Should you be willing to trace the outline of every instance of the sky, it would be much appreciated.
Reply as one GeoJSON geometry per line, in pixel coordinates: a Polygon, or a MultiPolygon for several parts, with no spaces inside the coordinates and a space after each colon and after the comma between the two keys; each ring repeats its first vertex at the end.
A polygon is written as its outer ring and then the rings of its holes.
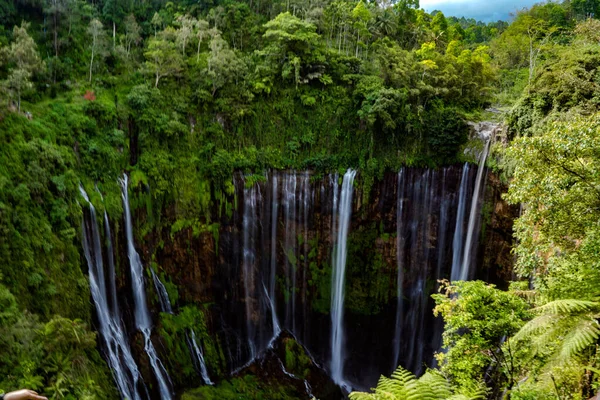
{"type": "Polygon", "coordinates": [[[436,10],[441,10],[445,16],[451,16],[473,18],[486,22],[492,22],[500,19],[505,20],[510,20],[510,14],[525,7],[529,7],[541,0],[420,0],[420,7],[429,12],[436,10]]]}

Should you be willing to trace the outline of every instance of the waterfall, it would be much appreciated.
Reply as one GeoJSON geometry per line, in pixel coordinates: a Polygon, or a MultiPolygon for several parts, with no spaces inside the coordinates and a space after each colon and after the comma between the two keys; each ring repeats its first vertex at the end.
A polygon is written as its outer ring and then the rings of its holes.
{"type": "Polygon", "coordinates": [[[287,304],[285,318],[285,326],[293,332],[295,332],[296,292],[296,272],[298,260],[296,254],[297,227],[296,224],[296,190],[297,182],[296,171],[284,174],[283,202],[285,221],[285,236],[284,247],[286,280],[287,304]]]}
{"type": "MultiPolygon", "coordinates": [[[[443,264],[444,262],[444,253],[446,249],[446,227],[448,224],[448,215],[450,200],[447,195],[446,190],[448,169],[444,169],[443,171],[441,192],[440,199],[441,203],[440,208],[440,216],[438,226],[438,235],[437,246],[438,250],[436,270],[436,275],[435,273],[436,280],[441,278],[443,264]]],[[[438,286],[436,283],[436,289],[438,286]]]]}
{"type": "MultiPolygon", "coordinates": [[[[338,384],[347,387],[348,385],[344,382],[343,375],[344,348],[343,316],[345,275],[347,252],[347,240],[350,224],[352,209],[353,183],[357,171],[349,169],[344,176],[342,186],[340,199],[338,209],[334,208],[334,212],[338,215],[337,235],[336,246],[333,259],[331,317],[332,322],[331,337],[331,369],[332,379],[338,384]]],[[[337,206],[337,198],[334,202],[334,207],[337,206]]]]}
{"type": "MultiPolygon", "coordinates": [[[[447,184],[448,170],[446,167],[443,171],[442,180],[440,200],[440,213],[438,225],[437,248],[438,250],[435,277],[435,292],[437,292],[439,287],[438,280],[442,279],[442,275],[447,253],[446,245],[447,227],[449,223],[449,211],[451,203],[451,198],[447,192],[447,184]]],[[[443,321],[442,316],[437,316],[433,323],[433,331],[431,341],[431,348],[435,351],[440,350],[442,343],[443,321]]],[[[437,360],[434,356],[431,367],[434,368],[437,366],[437,360]]]]}
{"type": "Polygon", "coordinates": [[[298,253],[299,261],[302,261],[301,287],[301,294],[300,298],[302,307],[300,316],[301,328],[300,332],[295,332],[298,338],[305,340],[308,335],[307,331],[309,326],[307,315],[307,304],[306,300],[307,292],[307,272],[309,269],[309,210],[312,205],[312,191],[310,185],[310,175],[307,170],[302,174],[301,181],[301,190],[300,215],[302,219],[303,232],[298,237],[302,239],[298,253]]]}
{"type": "MultiPolygon", "coordinates": [[[[230,370],[238,371],[271,347],[281,330],[286,329],[311,351],[317,360],[326,362],[334,381],[346,388],[374,383],[379,375],[401,365],[417,374],[432,363],[433,352],[439,349],[442,323],[431,314],[434,303],[430,296],[437,290],[437,280],[460,274],[468,233],[470,206],[481,209],[481,198],[473,205],[471,196],[476,184],[476,174],[473,165],[466,165],[436,169],[403,167],[394,176],[388,175],[371,189],[374,202],[360,205],[361,213],[357,226],[366,233],[364,242],[376,246],[377,259],[366,253],[364,259],[386,276],[379,281],[362,282],[354,270],[346,272],[346,248],[352,208],[352,184],[357,172],[349,170],[345,175],[329,174],[312,184],[312,175],[305,171],[271,171],[262,179],[252,182],[238,173],[234,178],[236,205],[231,223],[223,225],[220,253],[224,266],[217,271],[224,296],[220,329],[230,370]],[[372,299],[378,304],[373,314],[362,312],[363,303],[372,299]],[[226,282],[237,282],[235,294],[229,295],[226,282]],[[344,300],[350,288],[362,297],[344,300]],[[373,332],[360,333],[357,326],[370,326],[379,336],[373,332]],[[394,246],[397,259],[394,266],[388,266],[388,260],[394,256],[394,246]],[[331,339],[322,341],[323,333],[331,339]],[[324,323],[324,319],[330,319],[331,325],[324,323]],[[391,314],[379,318],[380,313],[391,314]]],[[[476,249],[478,220],[475,220],[472,249],[476,249]]]]}
{"type": "Polygon", "coordinates": [[[458,205],[456,221],[453,239],[453,256],[451,274],[451,281],[460,280],[461,274],[461,266],[463,247],[463,232],[465,213],[465,209],[468,183],[469,169],[469,164],[465,163],[462,173],[460,184],[458,205]]]}
{"type": "Polygon", "coordinates": [[[255,242],[257,235],[257,228],[258,215],[257,204],[261,201],[259,188],[257,184],[244,189],[243,236],[243,252],[242,269],[245,294],[246,320],[247,335],[251,361],[257,356],[257,344],[257,334],[256,327],[257,323],[255,314],[257,298],[258,294],[256,290],[256,263],[255,242]]]}
{"type": "Polygon", "coordinates": [[[272,316],[273,331],[273,335],[270,341],[269,342],[268,347],[272,347],[273,344],[281,332],[281,330],[278,319],[277,318],[275,310],[275,304],[273,299],[269,294],[265,286],[263,284],[265,295],[270,305],[271,312],[272,316]]]}
{"type": "Polygon", "coordinates": [[[396,369],[399,364],[400,348],[402,333],[404,304],[403,297],[404,267],[404,240],[402,227],[404,199],[405,195],[404,192],[405,188],[404,181],[404,168],[402,168],[398,174],[397,218],[397,235],[396,239],[397,255],[397,300],[395,326],[396,330],[393,342],[394,349],[392,371],[396,369]]]}
{"type": "MultiPolygon", "coordinates": [[[[84,217],[82,223],[82,245],[88,268],[91,293],[98,319],[98,328],[103,345],[107,362],[122,398],[133,400],[139,400],[138,385],[141,381],[141,376],[130,349],[125,331],[121,322],[116,296],[114,268],[111,250],[108,254],[109,264],[109,274],[105,277],[103,264],[100,235],[97,224],[95,208],[91,203],[84,189],[80,186],[80,192],[89,205],[90,215],[87,225],[84,217]],[[107,294],[106,279],[108,279],[110,292],[107,294]],[[112,313],[109,309],[109,296],[112,307],[112,313]],[[94,244],[91,248],[90,243],[94,244]]],[[[112,250],[112,242],[107,217],[105,212],[105,230],[107,249],[112,250]]]]}
{"type": "Polygon", "coordinates": [[[144,347],[147,354],[159,387],[160,394],[162,399],[170,400],[172,398],[170,390],[170,380],[167,373],[158,356],[151,340],[151,318],[146,301],[145,286],[143,272],[143,268],[140,257],[135,248],[133,238],[132,218],[129,205],[128,190],[128,177],[125,173],[120,181],[122,192],[122,197],[125,215],[125,227],[127,243],[127,249],[130,266],[134,305],[134,313],[136,326],[143,334],[145,343],[144,347]]]}
{"type": "Polygon", "coordinates": [[[110,298],[110,305],[113,312],[114,318],[120,319],[120,318],[117,300],[116,279],[114,258],[112,241],[112,237],[110,227],[108,216],[106,210],[104,214],[105,238],[106,250],[108,261],[108,270],[110,298]]]}
{"type": "Polygon", "coordinates": [[[152,268],[150,268],[155,288],[159,301],[161,307],[161,311],[166,313],[173,314],[172,306],[171,305],[168,294],[165,287],[156,274],[152,268]]]}
{"type": "Polygon", "coordinates": [[[269,291],[268,296],[271,310],[273,334],[271,342],[279,335],[281,331],[277,314],[275,291],[276,291],[276,280],[277,258],[277,230],[279,205],[278,198],[278,175],[273,171],[272,178],[272,192],[271,215],[271,236],[270,240],[271,248],[271,253],[269,279],[269,291]]]}
{"type": "Polygon", "coordinates": [[[430,273],[428,266],[430,262],[429,244],[431,222],[430,217],[432,213],[431,207],[433,202],[434,194],[432,190],[435,186],[435,177],[436,171],[427,170],[415,178],[408,190],[412,194],[413,205],[412,214],[409,226],[410,244],[410,264],[408,268],[412,273],[412,283],[407,294],[410,306],[404,322],[408,331],[408,339],[406,351],[406,363],[417,375],[421,372],[425,342],[425,336],[424,328],[425,314],[432,311],[427,309],[428,295],[425,285],[430,273]]]}
{"type": "Polygon", "coordinates": [[[491,139],[488,139],[480,158],[472,200],[467,231],[467,235],[465,243],[465,247],[459,280],[467,280],[471,275],[471,261],[473,256],[471,250],[473,246],[477,221],[480,213],[479,201],[485,168],[485,164],[489,150],[491,139]]]}
{"type": "Polygon", "coordinates": [[[203,380],[206,385],[214,385],[209,376],[202,350],[201,349],[197,342],[196,336],[194,330],[191,330],[191,335],[190,342],[194,351],[195,358],[192,358],[195,362],[203,380]]]}

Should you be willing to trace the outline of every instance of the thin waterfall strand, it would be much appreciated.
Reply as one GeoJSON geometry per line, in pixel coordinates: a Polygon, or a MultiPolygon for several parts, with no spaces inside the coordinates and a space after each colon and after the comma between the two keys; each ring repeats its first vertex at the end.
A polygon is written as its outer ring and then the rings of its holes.
{"type": "Polygon", "coordinates": [[[169,299],[168,293],[165,287],[151,267],[151,272],[155,289],[157,293],[162,312],[173,314],[172,306],[169,299]]]}
{"type": "Polygon", "coordinates": [[[404,308],[403,294],[404,272],[404,245],[403,226],[402,222],[403,214],[405,190],[405,172],[403,167],[398,174],[398,186],[397,209],[397,235],[396,239],[397,255],[397,300],[395,326],[396,330],[393,343],[394,349],[392,367],[392,371],[396,369],[399,364],[400,348],[402,337],[403,308],[404,308]]]}
{"type": "Polygon", "coordinates": [[[333,212],[338,214],[337,236],[334,261],[332,281],[332,292],[331,315],[332,322],[331,339],[331,369],[332,379],[338,384],[346,387],[348,386],[343,377],[344,347],[343,316],[345,275],[347,252],[347,239],[350,226],[352,207],[353,185],[354,179],[356,174],[356,170],[348,170],[344,176],[342,186],[339,208],[333,212]]]}
{"type": "Polygon", "coordinates": [[[129,205],[128,190],[128,177],[125,173],[120,181],[122,190],[122,197],[125,215],[125,227],[127,243],[128,255],[130,266],[132,286],[134,302],[134,313],[137,328],[141,331],[144,337],[144,349],[149,358],[152,368],[158,384],[161,397],[164,400],[170,400],[172,397],[170,389],[170,379],[158,356],[151,340],[151,320],[146,300],[145,287],[143,272],[143,268],[140,257],[135,248],[133,237],[132,219],[129,205]]]}
{"type": "Polygon", "coordinates": [[[276,286],[277,251],[277,230],[279,205],[278,198],[278,177],[276,172],[273,172],[272,177],[272,194],[271,217],[271,256],[270,265],[269,288],[269,298],[271,310],[273,334],[271,342],[279,335],[281,331],[279,321],[277,315],[276,300],[275,296],[276,286]]]}
{"type": "MultiPolygon", "coordinates": [[[[121,322],[116,301],[116,294],[111,292],[110,297],[115,299],[111,314],[108,304],[108,294],[106,290],[104,271],[100,243],[100,237],[97,225],[95,208],[91,203],[84,189],[80,185],[80,192],[90,207],[90,230],[86,229],[85,219],[82,223],[82,244],[84,253],[88,266],[91,292],[97,315],[99,332],[104,346],[105,356],[120,394],[122,398],[137,400],[141,398],[138,392],[138,384],[141,380],[141,375],[131,353],[127,338],[121,322]],[[88,233],[91,229],[92,238],[88,238],[88,233]],[[90,242],[95,245],[90,248],[90,242]]],[[[112,290],[115,286],[114,267],[108,275],[109,283],[108,287],[112,290]]],[[[112,242],[108,228],[105,232],[107,242],[112,250],[112,242]]],[[[109,221],[105,213],[105,222],[109,221]]]]}
{"type": "Polygon", "coordinates": [[[210,378],[208,372],[202,350],[198,344],[194,330],[191,330],[191,343],[194,350],[195,357],[198,364],[201,376],[203,380],[206,385],[215,385],[210,378]]]}
{"type": "Polygon", "coordinates": [[[465,210],[469,171],[469,164],[465,163],[462,173],[459,192],[459,198],[457,210],[457,214],[453,240],[453,257],[451,273],[451,281],[459,280],[461,275],[461,266],[463,247],[463,230],[464,226],[465,210]]]}
{"type": "Polygon", "coordinates": [[[485,164],[489,151],[489,147],[492,140],[488,140],[486,143],[480,159],[476,178],[476,182],[472,199],[466,238],[460,277],[459,275],[459,280],[465,280],[469,279],[471,266],[472,254],[471,255],[474,240],[476,224],[480,212],[479,201],[485,168],[485,164]]]}
{"type": "Polygon", "coordinates": [[[251,362],[255,358],[260,346],[256,345],[257,334],[253,315],[254,311],[253,304],[255,300],[256,291],[255,286],[255,266],[256,258],[254,241],[256,236],[257,220],[257,205],[260,200],[260,193],[257,185],[253,185],[252,187],[244,189],[243,237],[243,263],[242,267],[245,295],[246,318],[247,335],[251,362]]]}

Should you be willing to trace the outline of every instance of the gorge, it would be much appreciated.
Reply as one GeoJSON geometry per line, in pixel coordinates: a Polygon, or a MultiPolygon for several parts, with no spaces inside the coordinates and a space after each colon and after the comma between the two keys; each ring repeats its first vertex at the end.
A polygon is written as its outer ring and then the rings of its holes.
{"type": "Polygon", "coordinates": [[[588,400],[599,396],[600,374],[600,0],[556,0],[517,10],[508,21],[485,22],[435,11],[415,0],[0,0],[0,399],[13,400],[16,393],[52,400],[484,400],[588,400]]]}
{"type": "MultiPolygon", "coordinates": [[[[247,367],[270,348],[283,330],[292,335],[347,393],[351,388],[365,389],[375,384],[380,374],[390,373],[399,363],[418,374],[434,363],[433,354],[441,348],[442,321],[433,317],[431,294],[436,292],[439,279],[451,279],[458,270],[462,279],[480,277],[502,282],[511,266],[500,264],[510,248],[510,228],[494,226],[492,220],[513,215],[491,215],[505,206],[485,168],[466,164],[438,169],[403,168],[395,175],[387,174],[373,186],[368,202],[363,202],[364,194],[354,188],[354,178],[360,179],[360,171],[349,170],[344,174],[317,175],[309,171],[269,171],[262,175],[233,175],[232,213],[221,215],[218,235],[207,233],[194,234],[188,229],[158,238],[159,232],[151,232],[145,243],[135,242],[134,221],[144,217],[144,209],[130,212],[129,199],[127,174],[121,181],[125,214],[122,221],[111,221],[116,227],[124,223],[125,231],[114,251],[107,219],[102,241],[91,202],[85,218],[83,244],[91,276],[105,287],[95,293],[96,313],[106,354],[123,397],[137,398],[170,398],[174,390],[167,374],[178,375],[177,366],[164,347],[164,339],[152,327],[162,322],[157,313],[178,314],[181,306],[203,305],[207,328],[200,341],[192,328],[184,332],[191,360],[204,384],[213,384],[210,375],[221,378],[247,367]],[[103,318],[110,301],[114,313],[111,329],[120,329],[119,335],[130,338],[138,328],[143,336],[145,357],[135,348],[138,362],[154,373],[142,380],[125,342],[118,354],[111,353],[112,330],[105,333],[103,318]],[[111,300],[114,275],[97,267],[114,258],[118,261],[117,276],[119,300],[111,300]],[[217,356],[205,359],[200,342],[211,340],[218,347],[217,356]],[[173,306],[160,277],[178,288],[177,302],[173,306]],[[120,315],[134,315],[136,326],[119,322],[120,315]],[[483,224],[489,233],[480,235],[483,224]],[[90,250],[91,241],[99,245],[90,250]],[[493,232],[503,239],[491,238],[493,232]]],[[[485,161],[487,144],[480,158],[485,161]]]]}

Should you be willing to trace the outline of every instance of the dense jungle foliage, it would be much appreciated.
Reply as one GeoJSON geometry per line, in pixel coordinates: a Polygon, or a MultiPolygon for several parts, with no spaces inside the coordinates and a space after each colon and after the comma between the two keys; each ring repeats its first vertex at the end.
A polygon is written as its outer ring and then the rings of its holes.
{"type": "MultiPolygon", "coordinates": [[[[468,140],[467,120],[477,118],[490,105],[506,110],[507,140],[492,162],[511,183],[507,200],[524,208],[515,228],[518,281],[506,292],[480,282],[449,283],[436,298],[436,312],[445,319],[444,345],[450,350],[439,354],[439,371],[431,371],[419,380],[400,369],[373,394],[353,398],[403,398],[419,387],[431,387],[416,398],[509,397],[516,399],[582,399],[599,392],[600,284],[600,26],[600,1],[580,0],[540,4],[516,14],[512,22],[484,23],[422,11],[417,0],[381,1],[325,0],[297,1],[173,0],[9,0],[0,2],[0,392],[26,386],[56,399],[116,399],[112,376],[100,355],[93,330],[88,282],[80,251],[81,200],[77,188],[81,181],[97,208],[116,217],[122,213],[117,176],[129,171],[133,187],[149,185],[151,191],[136,195],[134,207],[149,204],[150,216],[142,228],[147,231],[172,222],[160,220],[165,207],[175,210],[177,226],[214,231],[211,209],[226,209],[224,197],[233,193],[231,178],[234,169],[257,174],[268,168],[308,168],[323,172],[351,167],[361,168],[361,184],[368,185],[386,170],[396,170],[402,165],[439,166],[466,160],[463,149],[468,140]],[[112,195],[101,201],[93,185],[112,195]]],[[[254,396],[261,384],[249,378],[225,382],[223,395],[205,388],[205,396],[238,398],[236,392],[254,396]]],[[[166,337],[178,338],[189,323],[165,316],[162,328],[166,337]]],[[[277,396],[285,396],[285,388],[277,388],[277,396]]],[[[180,351],[174,338],[173,355],[180,351]]]]}

